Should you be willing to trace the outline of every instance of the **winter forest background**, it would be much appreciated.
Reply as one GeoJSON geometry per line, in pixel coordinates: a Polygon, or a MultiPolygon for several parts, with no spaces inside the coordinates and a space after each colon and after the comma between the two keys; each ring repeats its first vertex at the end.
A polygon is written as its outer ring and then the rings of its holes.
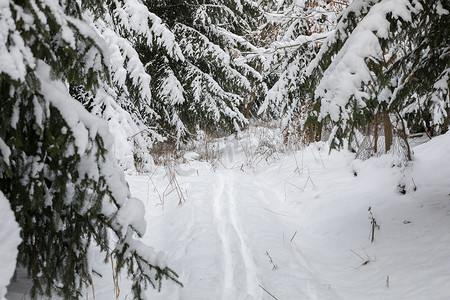
{"type": "MultiPolygon", "coordinates": [[[[352,152],[355,158],[363,161],[388,154],[397,158],[406,166],[415,159],[410,138],[421,136],[431,139],[446,133],[449,127],[450,35],[450,3],[445,0],[222,0],[163,1],[127,0],[0,0],[0,270],[0,299],[4,297],[16,267],[26,271],[31,282],[30,296],[81,298],[99,271],[92,267],[92,250],[102,254],[106,264],[113,262],[113,275],[122,272],[131,278],[133,297],[143,299],[148,288],[165,289],[166,279],[185,286],[182,278],[158,252],[141,240],[147,226],[142,201],[131,196],[124,174],[151,174],[159,165],[172,166],[198,147],[233,134],[237,137],[260,126],[275,130],[278,146],[291,153],[323,141],[330,149],[352,152]]],[[[272,153],[277,149],[266,141],[257,149],[272,153]]],[[[202,154],[200,160],[214,161],[214,149],[202,154]]],[[[176,181],[171,179],[174,189],[184,197],[176,181]]]]}

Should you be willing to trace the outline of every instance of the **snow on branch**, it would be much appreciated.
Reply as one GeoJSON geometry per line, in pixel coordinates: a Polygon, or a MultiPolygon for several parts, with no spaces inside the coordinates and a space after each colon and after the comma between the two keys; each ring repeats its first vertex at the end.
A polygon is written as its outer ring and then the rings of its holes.
{"type": "MultiPolygon", "coordinates": [[[[319,120],[329,116],[333,122],[342,121],[341,126],[345,124],[350,117],[348,105],[350,100],[354,98],[356,107],[362,108],[365,107],[365,100],[371,98],[370,94],[363,90],[363,85],[367,85],[372,80],[374,75],[368,66],[367,59],[374,60],[383,60],[383,51],[380,44],[380,39],[387,39],[391,36],[390,31],[391,23],[387,20],[387,15],[390,14],[392,18],[410,22],[413,14],[418,12],[421,8],[420,4],[413,5],[407,0],[383,0],[373,6],[367,14],[358,24],[337,54],[330,65],[326,70],[320,82],[315,91],[315,97],[321,99],[321,107],[319,120]]],[[[336,34],[341,32],[342,22],[336,31],[336,34]]],[[[326,44],[329,45],[331,40],[337,38],[333,35],[326,44]]],[[[364,3],[364,1],[355,1],[355,3],[364,3]]],[[[316,60],[320,60],[319,56],[316,60]]]]}
{"type": "Polygon", "coordinates": [[[158,45],[164,47],[173,58],[183,60],[184,58],[180,48],[176,41],[173,33],[163,24],[161,19],[153,13],[148,10],[147,6],[137,0],[114,0],[115,7],[112,13],[112,17],[118,26],[127,32],[133,32],[138,36],[144,37],[147,45],[151,46],[155,40],[158,45]]]}

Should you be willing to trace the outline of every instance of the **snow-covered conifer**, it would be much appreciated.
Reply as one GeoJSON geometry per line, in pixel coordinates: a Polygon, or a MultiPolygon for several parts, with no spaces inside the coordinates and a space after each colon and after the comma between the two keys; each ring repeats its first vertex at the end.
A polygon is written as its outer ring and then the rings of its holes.
{"type": "Polygon", "coordinates": [[[409,122],[424,123],[430,127],[448,125],[448,85],[449,51],[448,45],[449,9],[448,2],[407,0],[398,1],[386,0],[377,1],[367,0],[360,0],[353,2],[341,17],[334,33],[329,37],[306,73],[317,102],[317,113],[310,118],[323,122],[328,119],[334,127],[331,139],[334,146],[342,145],[343,138],[348,137],[352,140],[356,130],[375,119],[377,115],[384,114],[387,121],[390,115],[400,119],[409,116],[409,122]]]}
{"type": "Polygon", "coordinates": [[[264,74],[270,88],[265,98],[264,104],[259,109],[260,114],[265,113],[282,120],[282,125],[285,130],[288,123],[296,127],[302,125],[296,123],[305,121],[300,116],[305,107],[311,104],[311,96],[305,82],[305,69],[315,57],[326,37],[330,35],[335,26],[339,13],[348,6],[349,1],[320,1],[292,0],[290,1],[266,1],[266,21],[261,30],[261,35],[264,39],[265,54],[266,58],[264,74]]]}
{"type": "MultiPolygon", "coordinates": [[[[0,218],[1,222],[0,231],[0,254],[1,252],[0,261],[0,268],[3,272],[0,272],[0,300],[6,300],[6,288],[10,282],[10,281],[13,276],[16,266],[16,260],[18,253],[18,246],[21,242],[20,234],[20,230],[15,218],[14,214],[11,210],[10,203],[0,190],[0,218]]],[[[6,157],[9,149],[0,138],[0,151],[4,152],[6,157]]]]}
{"type": "Polygon", "coordinates": [[[147,7],[138,0],[115,0],[106,2],[101,14],[96,10],[86,10],[83,16],[95,29],[99,35],[105,42],[109,51],[107,57],[110,75],[109,80],[101,80],[95,94],[87,93],[81,86],[73,87],[70,92],[92,112],[107,120],[114,137],[114,154],[122,168],[141,171],[148,171],[151,166],[152,159],[148,153],[154,142],[164,140],[164,132],[155,128],[156,120],[162,118],[154,110],[156,100],[152,96],[150,87],[152,79],[141,59],[142,53],[151,49],[159,49],[175,60],[183,59],[180,49],[175,41],[173,33],[164,25],[159,17],[149,11],[147,7]]]}
{"type": "Polygon", "coordinates": [[[113,140],[106,122],[90,113],[69,94],[69,88],[80,86],[93,95],[109,80],[110,73],[109,46],[105,41],[84,17],[86,11],[104,12],[103,1],[84,1],[80,7],[78,1],[7,1],[0,4],[0,125],[0,190],[9,201],[21,230],[22,242],[19,247],[18,264],[26,268],[32,281],[31,296],[43,295],[50,296],[55,292],[66,299],[80,298],[82,288],[91,284],[93,272],[88,253],[89,245],[98,245],[108,260],[111,253],[117,261],[117,271],[126,267],[133,280],[133,288],[136,298],[141,298],[142,289],[150,284],[159,287],[162,278],[176,279],[176,275],[158,258],[154,250],[135,240],[134,235],[142,236],[146,226],[142,219],[142,203],[130,197],[122,170],[118,167],[112,154],[113,140]],[[115,236],[114,243],[109,239],[109,231],[115,236]]]}
{"type": "Polygon", "coordinates": [[[152,76],[151,89],[155,105],[154,109],[161,117],[158,121],[159,125],[171,133],[171,138],[177,142],[187,138],[199,128],[211,132],[238,130],[247,123],[248,110],[253,100],[251,95],[264,90],[261,77],[254,65],[236,60],[241,52],[255,49],[243,36],[253,29],[250,21],[257,10],[257,5],[251,1],[219,1],[163,1],[147,2],[149,9],[161,18],[174,33],[176,42],[180,45],[184,61],[177,61],[156,48],[150,52],[142,51],[148,72],[152,76]]]}

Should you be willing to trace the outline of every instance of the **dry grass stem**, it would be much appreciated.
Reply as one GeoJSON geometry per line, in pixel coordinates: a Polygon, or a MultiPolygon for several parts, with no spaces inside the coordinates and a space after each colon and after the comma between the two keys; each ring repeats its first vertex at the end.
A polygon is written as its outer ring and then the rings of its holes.
{"type": "Polygon", "coordinates": [[[273,298],[277,300],[279,299],[277,298],[266,289],[262,286],[259,284],[260,287],[268,294],[273,298]]]}
{"type": "Polygon", "coordinates": [[[272,265],[273,266],[272,270],[276,270],[278,267],[274,262],[272,258],[268,252],[267,250],[266,253],[267,257],[268,255],[269,261],[272,265]]]}
{"type": "Polygon", "coordinates": [[[290,240],[292,242],[297,233],[297,231],[295,231],[295,232],[290,240]]]}

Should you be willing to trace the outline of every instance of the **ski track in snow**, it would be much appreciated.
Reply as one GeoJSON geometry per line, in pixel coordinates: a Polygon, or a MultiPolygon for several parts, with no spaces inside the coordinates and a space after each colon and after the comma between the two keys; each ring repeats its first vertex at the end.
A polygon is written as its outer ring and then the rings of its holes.
{"type": "Polygon", "coordinates": [[[225,208],[225,203],[229,200],[225,191],[225,183],[221,181],[218,181],[215,187],[217,193],[214,197],[214,208],[213,210],[217,228],[222,248],[223,256],[223,267],[224,271],[223,280],[223,299],[226,299],[232,295],[228,295],[232,291],[233,283],[233,267],[231,263],[231,249],[230,240],[228,235],[226,223],[225,208]]]}
{"type": "Polygon", "coordinates": [[[233,173],[228,170],[216,175],[216,183],[214,187],[215,192],[214,203],[214,214],[223,252],[223,266],[224,270],[223,287],[223,295],[222,299],[259,299],[261,295],[258,284],[257,272],[255,264],[253,260],[251,251],[247,245],[247,241],[238,217],[238,210],[235,195],[235,186],[233,173]],[[232,250],[236,250],[233,246],[239,248],[239,252],[233,256],[232,250]]]}
{"type": "MultiPolygon", "coordinates": [[[[147,237],[148,243],[158,245],[168,253],[171,267],[179,272],[181,281],[186,285],[181,289],[170,285],[163,287],[162,292],[148,291],[151,299],[199,299],[248,300],[273,299],[273,295],[279,299],[339,299],[328,283],[323,281],[316,271],[314,264],[308,264],[308,254],[298,249],[303,246],[296,242],[301,239],[300,232],[294,242],[288,240],[298,228],[298,219],[295,211],[288,210],[296,204],[287,203],[286,193],[280,193],[280,186],[268,179],[279,173],[282,164],[264,167],[261,171],[226,168],[233,165],[232,158],[223,167],[212,169],[199,165],[195,177],[180,177],[179,182],[189,187],[189,196],[184,205],[162,213],[159,226],[151,228],[152,235],[147,237]]],[[[296,167],[289,163],[282,167],[292,171],[296,167]]],[[[324,170],[321,162],[315,162],[317,169],[324,170]]],[[[307,177],[297,177],[303,184],[307,177]]],[[[280,181],[285,182],[285,178],[279,177],[280,181]]],[[[288,197],[299,196],[289,193],[288,197]]],[[[308,185],[308,193],[313,188],[308,185]]]]}
{"type": "Polygon", "coordinates": [[[231,188],[229,189],[230,201],[230,214],[232,223],[235,230],[238,236],[240,243],[240,249],[242,257],[243,258],[246,272],[246,284],[248,295],[257,298],[260,296],[260,291],[257,285],[258,281],[257,274],[257,269],[254,260],[253,260],[251,251],[248,246],[247,241],[244,230],[241,230],[241,226],[238,222],[238,212],[236,200],[235,196],[234,183],[234,177],[231,183],[231,188]]]}

